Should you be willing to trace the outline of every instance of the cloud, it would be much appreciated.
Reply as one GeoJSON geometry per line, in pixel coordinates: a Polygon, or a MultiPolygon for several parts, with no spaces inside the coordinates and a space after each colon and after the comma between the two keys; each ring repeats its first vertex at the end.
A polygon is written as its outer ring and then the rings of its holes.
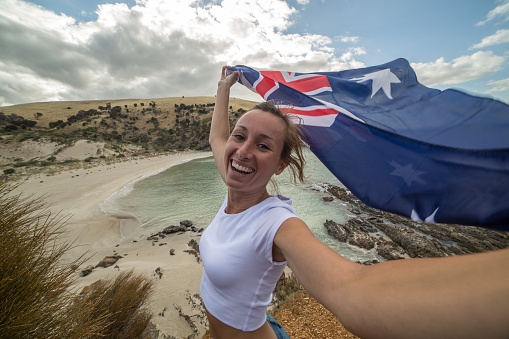
{"type": "Polygon", "coordinates": [[[488,90],[487,89],[487,93],[498,92],[509,91],[509,78],[504,78],[506,79],[488,81],[487,84],[488,86],[492,86],[493,87],[488,90]]]}
{"type": "Polygon", "coordinates": [[[455,59],[451,62],[445,62],[445,58],[438,58],[435,62],[425,63],[412,63],[411,65],[414,69],[420,82],[426,86],[447,85],[460,83],[484,77],[484,76],[494,74],[502,68],[506,61],[505,57],[495,55],[490,51],[488,52],[480,51],[470,55],[462,56],[455,59]]]}
{"type": "Polygon", "coordinates": [[[486,19],[482,21],[477,23],[476,26],[480,26],[484,25],[489,22],[497,19],[502,17],[505,21],[509,20],[509,3],[507,0],[506,2],[498,6],[492,10],[487,14],[486,19]]]}
{"type": "Polygon", "coordinates": [[[0,72],[2,79],[0,83],[0,106],[33,101],[131,98],[146,98],[176,96],[214,95],[221,64],[242,64],[261,69],[286,69],[299,72],[339,70],[365,66],[356,59],[362,50],[350,50],[337,57],[329,37],[316,34],[290,34],[286,31],[291,27],[297,11],[282,0],[225,0],[206,4],[187,0],[138,0],[135,6],[129,7],[123,3],[98,5],[96,21],[78,22],[73,18],[46,10],[40,6],[17,0],[1,0],[0,5],[0,72]]]}
{"type": "Polygon", "coordinates": [[[359,37],[357,36],[344,36],[339,39],[343,42],[348,43],[346,42],[355,43],[359,41],[359,37]]]}
{"type": "Polygon", "coordinates": [[[489,36],[483,38],[480,43],[477,44],[471,47],[471,49],[478,49],[483,48],[489,46],[496,45],[504,43],[509,42],[509,29],[501,29],[496,32],[496,33],[489,36]]]}
{"type": "Polygon", "coordinates": [[[297,2],[301,5],[307,5],[309,2],[309,0],[297,0],[297,2]]]}

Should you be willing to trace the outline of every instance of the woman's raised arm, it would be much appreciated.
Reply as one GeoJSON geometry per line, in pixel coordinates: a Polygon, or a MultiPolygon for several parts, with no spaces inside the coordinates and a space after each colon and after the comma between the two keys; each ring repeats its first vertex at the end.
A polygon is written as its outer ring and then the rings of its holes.
{"type": "Polygon", "coordinates": [[[337,316],[349,330],[363,338],[478,338],[482,337],[497,338],[509,338],[509,249],[453,257],[395,260],[369,266],[358,265],[344,258],[314,238],[305,223],[293,217],[282,224],[274,241],[301,283],[316,299],[337,316]]]}
{"type": "Polygon", "coordinates": [[[218,170],[224,182],[225,179],[225,173],[224,154],[225,146],[230,134],[228,110],[229,102],[230,88],[236,81],[237,72],[233,72],[229,75],[226,75],[226,69],[230,66],[222,66],[221,79],[219,80],[214,110],[212,118],[211,127],[209,137],[209,141],[218,170]]]}

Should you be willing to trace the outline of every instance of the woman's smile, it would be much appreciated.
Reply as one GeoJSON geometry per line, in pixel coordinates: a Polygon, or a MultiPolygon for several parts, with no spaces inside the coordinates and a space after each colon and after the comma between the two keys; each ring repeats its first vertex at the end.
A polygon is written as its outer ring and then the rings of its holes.
{"type": "Polygon", "coordinates": [[[255,170],[250,168],[245,167],[238,163],[233,160],[231,160],[231,166],[233,171],[238,174],[245,175],[250,174],[255,172],[255,170]]]}

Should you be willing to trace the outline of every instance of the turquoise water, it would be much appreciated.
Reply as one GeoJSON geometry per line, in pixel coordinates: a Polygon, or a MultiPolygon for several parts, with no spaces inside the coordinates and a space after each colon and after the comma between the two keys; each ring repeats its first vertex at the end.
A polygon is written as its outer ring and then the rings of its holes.
{"type": "MultiPolygon", "coordinates": [[[[197,228],[205,228],[211,222],[224,199],[226,192],[226,187],[218,174],[212,157],[205,157],[196,159],[173,166],[167,169],[131,183],[105,201],[102,207],[105,211],[112,210],[121,211],[139,216],[143,223],[139,232],[140,237],[155,233],[170,225],[178,225],[181,220],[190,219],[197,228]]],[[[328,194],[319,190],[319,183],[341,184],[309,150],[305,149],[305,155],[307,163],[305,173],[309,181],[303,185],[294,185],[290,183],[289,173],[284,173],[276,177],[280,193],[292,198],[294,207],[297,211],[299,216],[306,222],[316,237],[341,254],[353,260],[364,260],[374,258],[373,254],[355,250],[329,236],[323,224],[327,219],[342,222],[348,219],[346,207],[340,201],[324,202],[322,198],[328,194]]]]}

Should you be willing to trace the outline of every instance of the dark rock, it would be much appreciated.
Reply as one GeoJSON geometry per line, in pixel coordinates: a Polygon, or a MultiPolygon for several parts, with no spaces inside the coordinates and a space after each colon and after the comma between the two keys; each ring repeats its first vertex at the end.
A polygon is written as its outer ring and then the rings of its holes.
{"type": "Polygon", "coordinates": [[[93,271],[94,267],[93,265],[88,265],[85,269],[81,270],[80,275],[83,277],[88,275],[93,271]]]}
{"type": "Polygon", "coordinates": [[[184,220],[180,222],[180,226],[189,227],[193,226],[193,223],[189,220],[184,220]]]}
{"type": "Polygon", "coordinates": [[[342,226],[340,225],[331,220],[326,220],[325,224],[323,225],[327,228],[328,234],[332,236],[338,240],[342,242],[346,242],[348,238],[348,234],[342,226]]]}
{"type": "Polygon", "coordinates": [[[326,202],[330,202],[334,200],[334,198],[329,196],[326,196],[321,199],[326,202]]]}
{"type": "Polygon", "coordinates": [[[102,285],[102,281],[100,280],[98,280],[96,281],[90,285],[84,287],[80,293],[80,295],[85,295],[91,293],[102,285]]]}
{"type": "Polygon", "coordinates": [[[364,265],[372,265],[380,263],[378,260],[374,259],[373,260],[363,261],[362,262],[358,261],[357,263],[364,265]]]}
{"type": "Polygon", "coordinates": [[[163,272],[162,274],[161,270],[160,267],[156,268],[155,272],[159,277],[159,279],[161,279],[163,275],[163,272]]]}
{"type": "Polygon", "coordinates": [[[192,239],[188,242],[188,246],[192,248],[198,253],[199,253],[199,245],[196,240],[192,239]]]}
{"type": "Polygon", "coordinates": [[[159,234],[161,233],[157,233],[157,234],[149,236],[147,239],[147,240],[152,241],[158,241],[159,239],[159,234]]]}
{"type": "Polygon", "coordinates": [[[119,259],[123,258],[122,256],[116,255],[114,256],[107,256],[98,263],[95,267],[95,268],[99,267],[103,267],[105,268],[110,266],[116,263],[119,259]]]}
{"type": "MultiPolygon", "coordinates": [[[[182,230],[181,227],[172,225],[165,228],[162,232],[162,233],[167,234],[171,234],[179,232],[182,230]]],[[[184,230],[185,232],[185,227],[184,230]]]]}
{"type": "Polygon", "coordinates": [[[379,239],[377,242],[376,249],[378,254],[382,257],[387,260],[395,260],[402,259],[407,255],[405,251],[402,248],[392,241],[387,241],[383,239],[379,239]]]}
{"type": "Polygon", "coordinates": [[[426,237],[416,233],[415,231],[407,227],[381,223],[378,225],[384,233],[407,252],[411,258],[426,257],[439,257],[444,256],[444,252],[437,249],[434,242],[426,237]]]}
{"type": "Polygon", "coordinates": [[[170,249],[169,254],[171,255],[175,255],[175,250],[174,249],[170,249]]]}

